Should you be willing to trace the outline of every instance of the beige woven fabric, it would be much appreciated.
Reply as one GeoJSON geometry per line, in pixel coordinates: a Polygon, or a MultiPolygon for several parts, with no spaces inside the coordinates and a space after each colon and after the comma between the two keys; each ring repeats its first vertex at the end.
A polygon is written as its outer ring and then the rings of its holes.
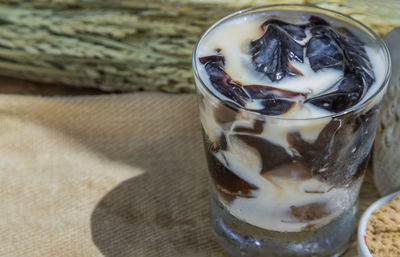
{"type": "MultiPolygon", "coordinates": [[[[45,98],[41,97],[0,95],[0,256],[124,256],[145,257],[149,256],[186,257],[227,256],[213,238],[209,222],[209,204],[206,165],[203,153],[195,95],[172,95],[152,93],[135,94],[45,98]]],[[[363,190],[365,198],[361,202],[364,207],[378,196],[370,182],[363,190]]],[[[354,246],[345,256],[355,256],[354,246]]]]}

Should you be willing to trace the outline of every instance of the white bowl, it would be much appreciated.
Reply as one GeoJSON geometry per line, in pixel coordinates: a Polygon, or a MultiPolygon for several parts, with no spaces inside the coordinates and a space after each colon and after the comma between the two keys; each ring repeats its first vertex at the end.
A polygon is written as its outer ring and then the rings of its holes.
{"type": "Polygon", "coordinates": [[[357,237],[358,243],[358,253],[360,257],[373,257],[368,248],[365,241],[367,226],[369,218],[376,209],[377,209],[383,204],[390,201],[392,199],[398,194],[400,194],[400,191],[398,192],[393,193],[381,198],[375,202],[365,211],[360,220],[358,228],[358,233],[357,237]]]}

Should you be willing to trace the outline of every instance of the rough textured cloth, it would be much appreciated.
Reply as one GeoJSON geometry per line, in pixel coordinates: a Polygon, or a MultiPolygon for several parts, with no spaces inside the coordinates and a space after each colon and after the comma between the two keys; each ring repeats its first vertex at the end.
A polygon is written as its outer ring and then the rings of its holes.
{"type": "MultiPolygon", "coordinates": [[[[195,96],[142,93],[136,94],[65,97],[45,97],[0,95],[0,256],[81,256],[188,257],[227,256],[213,238],[209,218],[209,197],[206,168],[195,96]]],[[[363,188],[361,203],[362,210],[379,196],[368,178],[363,188]]],[[[356,256],[355,243],[345,256],[356,256]]]]}

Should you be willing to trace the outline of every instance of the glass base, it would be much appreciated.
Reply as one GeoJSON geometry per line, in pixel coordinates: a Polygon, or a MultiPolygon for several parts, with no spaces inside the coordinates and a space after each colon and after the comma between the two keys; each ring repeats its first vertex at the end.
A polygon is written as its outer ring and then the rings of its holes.
{"type": "Polygon", "coordinates": [[[355,204],[340,216],[328,224],[318,228],[303,232],[279,232],[262,229],[249,224],[232,216],[222,204],[212,197],[211,200],[211,207],[212,223],[215,236],[217,240],[228,253],[235,257],[246,256],[261,256],[265,257],[274,256],[294,257],[313,256],[323,257],[334,256],[340,256],[347,248],[352,236],[355,231],[357,203],[355,204]]]}

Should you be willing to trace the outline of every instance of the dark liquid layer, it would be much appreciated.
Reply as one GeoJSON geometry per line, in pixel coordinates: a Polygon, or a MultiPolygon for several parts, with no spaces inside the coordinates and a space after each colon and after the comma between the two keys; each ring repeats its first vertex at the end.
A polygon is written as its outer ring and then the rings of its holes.
{"type": "MultiPolygon", "coordinates": [[[[379,114],[379,104],[364,114],[349,114],[340,118],[336,118],[329,122],[320,133],[315,142],[311,144],[304,140],[299,132],[292,132],[287,134],[287,139],[290,145],[299,155],[291,156],[281,147],[271,143],[267,140],[258,136],[262,130],[262,124],[266,121],[256,121],[253,129],[249,128],[243,129],[234,128],[233,131],[238,133],[228,135],[231,137],[235,137],[256,150],[261,158],[262,166],[260,173],[264,174],[281,167],[293,164],[300,165],[307,170],[310,176],[333,186],[343,186],[349,184],[363,174],[373,142],[379,114]]],[[[238,176],[214,157],[215,153],[227,150],[226,134],[221,134],[213,143],[203,130],[205,151],[207,156],[208,166],[215,183],[233,197],[238,196],[249,197],[248,193],[252,190],[257,189],[254,185],[249,184],[238,176]]],[[[228,117],[235,117],[234,111],[224,106],[221,106],[214,111],[216,117],[224,115],[228,117]]],[[[233,123],[230,118],[229,122],[220,123],[228,132],[233,123]]]]}

